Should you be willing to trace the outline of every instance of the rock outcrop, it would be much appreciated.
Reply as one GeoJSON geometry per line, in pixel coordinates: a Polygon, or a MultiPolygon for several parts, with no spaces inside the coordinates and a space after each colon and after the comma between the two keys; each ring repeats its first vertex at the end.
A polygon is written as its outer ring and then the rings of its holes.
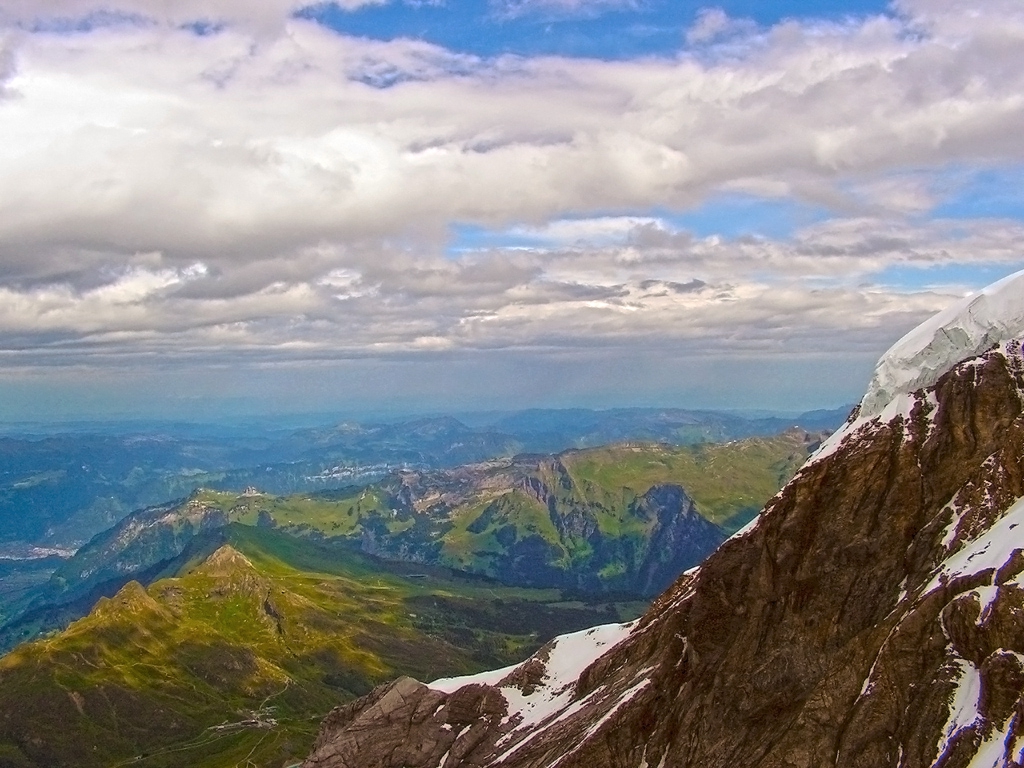
{"type": "Polygon", "coordinates": [[[679,485],[667,484],[653,487],[635,502],[636,516],[657,520],[646,555],[637,568],[636,584],[641,594],[656,595],[669,586],[679,573],[699,563],[719,546],[725,537],[721,528],[711,523],[699,514],[693,501],[679,485]]]}
{"type": "MultiPolygon", "coordinates": [[[[682,575],[636,624],[602,628],[613,640],[577,670],[557,653],[540,654],[514,670],[416,687],[409,716],[381,720],[370,713],[387,688],[327,719],[306,768],[542,768],[732,768],[817,768],[828,764],[848,768],[1017,768],[1024,760],[1024,363],[1020,338],[1003,340],[984,352],[930,373],[931,386],[882,398],[827,441],[749,527],[726,542],[702,566],[682,575]],[[458,747],[443,735],[456,730],[454,715],[476,707],[481,716],[457,726],[475,739],[458,747]]],[[[913,371],[896,377],[912,382],[913,371]]]]}

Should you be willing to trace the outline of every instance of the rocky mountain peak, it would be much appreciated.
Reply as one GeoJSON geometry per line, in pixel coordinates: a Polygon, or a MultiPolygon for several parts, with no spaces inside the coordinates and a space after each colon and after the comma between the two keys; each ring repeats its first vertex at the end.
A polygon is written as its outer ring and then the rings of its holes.
{"type": "Polygon", "coordinates": [[[124,585],[112,598],[101,597],[89,616],[98,617],[114,615],[121,616],[137,614],[146,611],[158,612],[163,611],[158,603],[153,599],[139,582],[133,580],[124,585]]]}
{"type": "Polygon", "coordinates": [[[403,688],[403,711],[391,718],[367,719],[386,690],[380,689],[326,721],[306,768],[481,768],[492,765],[507,768],[724,768],[739,765],[767,768],[865,768],[1017,768],[1024,760],[1024,428],[1024,362],[1017,324],[1024,313],[1024,279],[1018,274],[983,293],[984,298],[933,319],[898,344],[880,364],[880,385],[845,427],[827,441],[749,527],[727,541],[699,567],[682,575],[637,623],[603,628],[608,644],[575,654],[581,664],[561,670],[555,660],[561,641],[515,669],[403,688]]]}
{"type": "Polygon", "coordinates": [[[212,576],[226,576],[241,572],[255,572],[255,568],[252,562],[244,555],[229,544],[224,544],[212,553],[203,563],[198,570],[212,576]]]}

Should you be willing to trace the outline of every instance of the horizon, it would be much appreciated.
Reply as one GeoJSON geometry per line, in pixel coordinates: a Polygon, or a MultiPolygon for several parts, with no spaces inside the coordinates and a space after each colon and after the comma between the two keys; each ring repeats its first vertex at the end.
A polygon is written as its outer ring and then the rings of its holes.
{"type": "Polygon", "coordinates": [[[546,414],[553,415],[580,412],[601,416],[617,412],[676,412],[723,415],[751,421],[762,419],[794,419],[807,415],[849,412],[856,404],[848,403],[831,408],[813,409],[803,411],[744,409],[705,409],[674,406],[618,406],[606,408],[531,408],[507,410],[398,412],[392,411],[343,412],[317,411],[265,414],[245,413],[200,419],[149,418],[132,415],[127,417],[109,416],[95,419],[0,421],[0,437],[17,438],[98,434],[121,435],[209,431],[213,434],[242,431],[250,433],[254,430],[265,434],[327,428],[348,424],[367,426],[408,424],[423,421],[453,419],[471,430],[480,430],[497,427],[501,420],[528,414],[546,414]]]}
{"type": "Polygon", "coordinates": [[[332,413],[416,414],[561,408],[672,407],[693,410],[805,412],[859,402],[878,358],[904,333],[958,298],[1024,267],[1024,72],[1024,9],[1009,0],[981,0],[952,8],[939,0],[699,3],[664,0],[342,0],[329,4],[282,0],[162,3],[155,0],[0,0],[0,424],[166,420],[196,423],[332,413]]]}

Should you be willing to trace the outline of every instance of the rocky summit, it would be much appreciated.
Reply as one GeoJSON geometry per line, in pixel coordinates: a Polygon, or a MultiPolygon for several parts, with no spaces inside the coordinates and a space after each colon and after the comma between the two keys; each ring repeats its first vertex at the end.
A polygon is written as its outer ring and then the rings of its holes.
{"type": "Polygon", "coordinates": [[[882,360],[867,399],[770,502],[756,521],[727,541],[701,567],[683,574],[636,623],[606,626],[558,638],[521,665],[487,674],[424,684],[403,677],[335,711],[327,718],[304,768],[638,768],[815,768],[834,765],[846,768],[1010,768],[1024,764],[1024,361],[1019,317],[1024,301],[1024,272],[951,309],[896,345],[882,360]]]}

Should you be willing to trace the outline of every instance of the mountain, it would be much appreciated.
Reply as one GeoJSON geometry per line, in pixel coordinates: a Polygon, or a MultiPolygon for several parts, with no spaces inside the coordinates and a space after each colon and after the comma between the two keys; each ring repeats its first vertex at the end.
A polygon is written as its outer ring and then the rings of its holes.
{"type": "Polygon", "coordinates": [[[1019,768],[1024,750],[1024,492],[1024,272],[958,304],[899,342],[879,363],[874,384],[845,426],[825,442],[752,524],[732,537],[698,568],[683,574],[636,623],[603,627],[559,638],[522,664],[476,677],[441,680],[430,686],[402,677],[331,713],[304,768],[481,768],[500,765],[506,768],[722,768],[739,765],[766,768],[897,768],[1019,768]]]}
{"type": "Polygon", "coordinates": [[[176,569],[145,587],[132,580],[111,598],[101,598],[87,615],[58,634],[24,645],[0,659],[0,766],[26,768],[93,767],[131,764],[149,766],[291,765],[309,749],[319,721],[334,705],[370,691],[375,684],[400,674],[427,676],[464,673],[519,660],[558,633],[621,617],[615,605],[568,602],[559,592],[516,589],[423,566],[391,566],[353,552],[339,558],[338,551],[267,529],[232,524],[193,539],[176,569]]]}
{"type": "Polygon", "coordinates": [[[343,424],[328,428],[259,432],[244,436],[233,430],[152,432],[118,435],[78,433],[0,438],[0,546],[22,543],[73,548],[114,524],[135,509],[169,502],[202,487],[239,492],[251,484],[280,494],[314,490],[377,479],[398,466],[442,467],[516,453],[522,446],[515,438],[485,429],[471,429],[451,418],[433,418],[381,425],[343,424]]]}
{"type": "Polygon", "coordinates": [[[592,603],[585,591],[651,594],[703,557],[740,525],[789,477],[821,437],[794,430],[771,438],[687,447],[630,443],[548,456],[527,455],[441,470],[399,470],[372,486],[289,496],[199,490],[182,502],[159,505],[130,515],[58,566],[43,592],[32,592],[42,561],[10,562],[26,612],[4,631],[7,644],[78,618],[64,630],[21,646],[0,660],[0,766],[111,765],[126,761],[148,765],[213,765],[285,760],[308,751],[318,721],[339,700],[351,699],[396,674],[426,677],[467,672],[520,659],[558,632],[638,614],[635,604],[592,603]],[[496,576],[512,584],[572,587],[575,592],[511,588],[485,576],[496,576]]]}
{"type": "Polygon", "coordinates": [[[626,444],[566,452],[553,456],[524,456],[444,471],[397,473],[378,485],[397,528],[388,529],[378,521],[365,521],[360,534],[363,548],[386,557],[437,561],[456,568],[490,575],[506,583],[572,587],[586,591],[618,590],[649,595],[659,592],[681,571],[698,563],[724,540],[726,531],[741,527],[792,474],[820,437],[796,429],[772,438],[755,438],[726,444],[674,447],[656,444],[626,444]]]}
{"type": "Polygon", "coordinates": [[[833,431],[843,423],[851,408],[847,406],[839,409],[810,411],[791,415],[747,415],[729,412],[692,410],[673,408],[623,408],[602,410],[580,409],[532,409],[484,420],[495,431],[513,436],[525,446],[524,450],[536,452],[559,452],[568,447],[585,448],[627,441],[661,442],[676,445],[689,445],[706,442],[724,442],[758,436],[772,436],[795,426],[811,431],[833,431]]]}
{"type": "Polygon", "coordinates": [[[421,562],[488,576],[510,585],[572,589],[586,594],[621,593],[642,597],[657,594],[682,571],[700,562],[784,484],[821,437],[793,429],[781,435],[722,444],[678,447],[653,444],[627,444],[546,456],[521,456],[444,470],[395,472],[376,485],[280,498],[251,489],[241,494],[200,490],[184,501],[138,511],[96,537],[56,569],[49,581],[0,609],[0,644],[8,646],[82,615],[98,597],[111,594],[132,578],[146,583],[173,566],[196,538],[232,523],[263,527],[393,560],[421,562]]]}
{"type": "Polygon", "coordinates": [[[797,423],[810,431],[832,430],[841,424],[845,412],[814,412],[790,418],[746,418],[731,414],[663,409],[619,409],[608,411],[536,411],[488,418],[471,427],[449,416],[409,419],[388,423],[343,422],[329,426],[286,429],[273,425],[252,425],[248,431],[235,427],[132,423],[119,426],[85,425],[57,434],[23,434],[0,437],[0,556],[18,555],[29,545],[75,549],[137,508],[168,503],[201,487],[238,493],[251,484],[271,493],[286,494],[331,489],[374,481],[397,469],[434,470],[526,452],[549,453],[619,441],[656,441],[675,445],[773,435],[797,423]]]}

